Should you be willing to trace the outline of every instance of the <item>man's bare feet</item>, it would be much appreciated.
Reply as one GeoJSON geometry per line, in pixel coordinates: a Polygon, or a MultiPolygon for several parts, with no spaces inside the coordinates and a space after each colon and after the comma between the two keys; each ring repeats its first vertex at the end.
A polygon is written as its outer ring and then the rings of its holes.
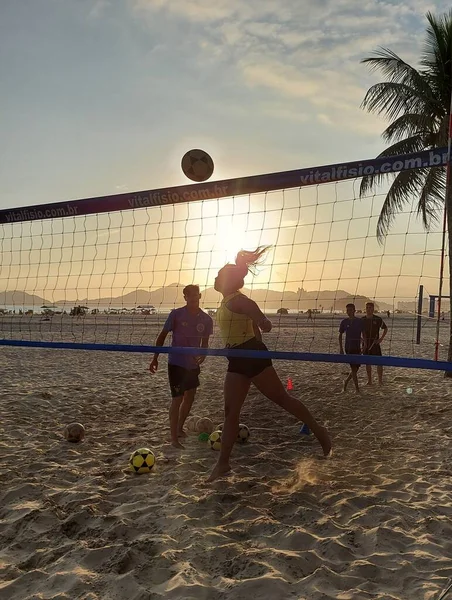
{"type": "Polygon", "coordinates": [[[183,430],[182,430],[178,432],[178,437],[186,438],[187,437],[187,433],[183,430]]]}
{"type": "Polygon", "coordinates": [[[323,449],[324,455],[326,457],[332,454],[332,441],[328,431],[325,427],[321,426],[319,431],[317,436],[316,436],[323,449]]]}
{"type": "Polygon", "coordinates": [[[207,478],[207,483],[213,482],[213,481],[222,476],[225,475],[231,471],[231,468],[229,464],[225,465],[220,465],[217,463],[208,479],[207,478]]]}
{"type": "Polygon", "coordinates": [[[184,449],[184,447],[177,439],[176,441],[172,440],[171,443],[172,446],[179,449],[184,449]]]}

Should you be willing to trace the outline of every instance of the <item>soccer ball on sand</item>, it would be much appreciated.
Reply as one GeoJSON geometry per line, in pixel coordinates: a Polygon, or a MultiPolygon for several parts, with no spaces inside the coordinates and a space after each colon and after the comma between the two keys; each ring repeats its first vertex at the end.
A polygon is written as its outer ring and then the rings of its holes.
{"type": "Polygon", "coordinates": [[[202,417],[204,418],[200,418],[197,422],[197,432],[200,433],[206,433],[211,434],[214,430],[214,428],[213,423],[211,419],[207,417],[202,417]]]}
{"type": "Polygon", "coordinates": [[[221,448],[221,431],[215,431],[210,434],[207,444],[208,443],[209,447],[213,450],[219,451],[221,448]]]}
{"type": "MultiPolygon", "coordinates": [[[[246,443],[248,440],[250,436],[250,431],[246,424],[240,424],[236,442],[241,443],[246,443]]],[[[216,429],[216,431],[222,432],[223,430],[223,424],[219,424],[216,429]]]]}
{"type": "Polygon", "coordinates": [[[85,429],[83,425],[76,422],[74,422],[66,425],[64,431],[64,435],[65,439],[69,442],[76,443],[80,442],[84,439],[85,435],[85,429]]]}
{"type": "Polygon", "coordinates": [[[129,461],[129,467],[131,471],[138,474],[149,473],[153,468],[155,464],[155,456],[153,452],[148,448],[139,448],[133,452],[130,456],[129,461]]]}

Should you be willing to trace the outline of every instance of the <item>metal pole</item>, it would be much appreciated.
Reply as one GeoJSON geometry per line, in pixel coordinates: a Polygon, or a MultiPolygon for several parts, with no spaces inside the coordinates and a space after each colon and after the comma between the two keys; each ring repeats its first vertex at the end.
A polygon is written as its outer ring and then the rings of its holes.
{"type": "Polygon", "coordinates": [[[420,345],[421,336],[422,318],[423,298],[423,294],[424,286],[420,284],[419,289],[418,303],[417,316],[417,327],[416,344],[420,345]]]}
{"type": "MultiPolygon", "coordinates": [[[[446,182],[445,199],[443,223],[443,228],[441,257],[440,268],[438,300],[438,310],[436,326],[435,357],[436,362],[439,358],[439,341],[441,312],[441,305],[443,282],[444,276],[445,248],[447,224],[447,217],[448,205],[450,201],[451,167],[452,129],[452,93],[449,115],[448,149],[446,172],[446,182]]],[[[452,260],[450,256],[448,260],[452,260]]]]}

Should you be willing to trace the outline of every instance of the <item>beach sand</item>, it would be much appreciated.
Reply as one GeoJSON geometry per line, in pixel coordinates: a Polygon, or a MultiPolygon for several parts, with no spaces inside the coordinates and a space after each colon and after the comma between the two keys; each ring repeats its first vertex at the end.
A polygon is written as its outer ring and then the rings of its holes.
{"type": "MultiPolygon", "coordinates": [[[[344,365],[279,361],[274,364],[284,383],[291,377],[295,396],[301,398],[330,429],[334,439],[334,456],[324,461],[318,443],[300,437],[298,423],[252,389],[241,417],[251,430],[250,441],[233,449],[233,475],[208,486],[204,483],[218,455],[191,434],[180,452],[168,446],[166,357],[162,355],[157,375],[148,373],[149,356],[143,354],[4,348],[0,352],[2,383],[0,394],[0,599],[171,600],[328,599],[435,599],[452,573],[452,384],[438,372],[387,368],[385,387],[363,388],[362,396],[341,392],[341,382],[348,368],[344,365]],[[131,450],[144,446],[153,448],[158,459],[153,474],[136,476],[124,471],[131,450]],[[70,444],[63,439],[64,424],[77,420],[86,426],[86,438],[82,444],[70,444]]],[[[208,358],[203,367],[194,413],[222,423],[222,385],[226,364],[225,358],[208,358]]],[[[296,332],[286,320],[279,331],[288,348],[296,347],[296,332]]],[[[316,351],[331,344],[336,353],[336,333],[314,348],[305,334],[306,346],[316,351]]],[[[95,337],[88,320],[83,325],[86,341],[95,337]]],[[[404,349],[412,356],[411,328],[404,349]]],[[[153,343],[155,331],[151,330],[144,343],[153,343]]],[[[124,344],[136,338],[124,333],[124,344]]],[[[364,367],[359,378],[365,382],[364,367]]],[[[423,354],[431,356],[431,346],[423,354]]]]}

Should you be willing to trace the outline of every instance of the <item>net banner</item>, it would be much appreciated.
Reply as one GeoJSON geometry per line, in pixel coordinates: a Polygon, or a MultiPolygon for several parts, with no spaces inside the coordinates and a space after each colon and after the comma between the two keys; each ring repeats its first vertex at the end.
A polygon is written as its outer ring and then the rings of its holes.
{"type": "Polygon", "coordinates": [[[65,202],[28,206],[23,208],[0,210],[0,223],[6,223],[71,216],[76,216],[164,205],[242,195],[338,181],[361,177],[365,175],[388,174],[415,168],[427,168],[447,165],[447,147],[400,156],[389,157],[309,168],[214,182],[207,184],[198,184],[151,190],[133,193],[126,193],[65,202]]]}

